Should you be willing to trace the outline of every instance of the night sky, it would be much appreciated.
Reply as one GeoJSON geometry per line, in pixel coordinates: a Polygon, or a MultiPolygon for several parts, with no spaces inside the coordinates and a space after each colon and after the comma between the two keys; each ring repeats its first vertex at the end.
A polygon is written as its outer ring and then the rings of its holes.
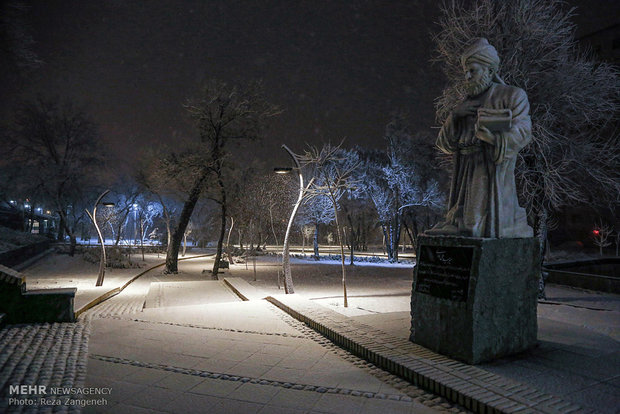
{"type": "MultiPolygon", "coordinates": [[[[306,143],[337,142],[347,136],[346,146],[360,145],[383,147],[382,134],[392,112],[400,110],[409,113],[416,129],[430,131],[435,127],[433,101],[444,85],[439,66],[430,63],[433,45],[430,34],[440,13],[438,1],[320,1],[150,0],[146,1],[124,0],[46,0],[26,2],[31,8],[22,16],[35,42],[32,49],[44,63],[40,67],[27,73],[25,82],[3,81],[2,117],[6,119],[13,103],[20,98],[41,94],[69,98],[84,105],[100,127],[104,144],[116,158],[128,162],[141,148],[193,137],[196,133],[181,107],[187,98],[195,95],[201,82],[212,77],[235,83],[262,79],[269,100],[285,111],[272,122],[265,143],[258,152],[247,150],[258,155],[280,154],[279,161],[287,157],[278,147],[284,142],[300,152],[306,143]]],[[[581,10],[577,21],[582,31],[605,24],[611,2],[600,0],[581,10]]]]}

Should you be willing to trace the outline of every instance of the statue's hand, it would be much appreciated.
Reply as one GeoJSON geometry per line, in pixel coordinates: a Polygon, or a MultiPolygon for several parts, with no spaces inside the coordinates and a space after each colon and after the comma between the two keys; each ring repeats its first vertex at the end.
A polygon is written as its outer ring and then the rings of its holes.
{"type": "Polygon", "coordinates": [[[479,126],[476,132],[476,137],[479,139],[492,145],[495,145],[495,135],[487,128],[483,126],[479,126]]]}
{"type": "Polygon", "coordinates": [[[479,101],[471,100],[465,100],[454,108],[452,112],[453,116],[457,118],[468,116],[474,116],[477,114],[477,110],[481,104],[479,101]]]}

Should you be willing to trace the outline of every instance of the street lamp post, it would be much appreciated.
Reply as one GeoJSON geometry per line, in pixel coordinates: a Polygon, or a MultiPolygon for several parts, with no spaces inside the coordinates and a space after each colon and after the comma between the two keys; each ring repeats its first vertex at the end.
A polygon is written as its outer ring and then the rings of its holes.
{"type": "MultiPolygon", "coordinates": [[[[87,208],[86,212],[92,221],[97,231],[102,250],[101,254],[98,278],[97,277],[96,286],[101,286],[103,283],[105,272],[106,260],[105,243],[100,229],[97,223],[96,218],[97,207],[101,201],[104,196],[108,194],[111,190],[106,190],[100,195],[94,205],[92,214],[87,208]]],[[[115,206],[114,203],[103,203],[104,206],[109,207],[115,206]]]]}
{"type": "MultiPolygon", "coordinates": [[[[303,199],[303,196],[305,191],[303,177],[298,159],[298,158],[287,146],[283,144],[282,147],[291,157],[295,164],[295,169],[297,170],[299,179],[299,194],[289,219],[283,245],[282,261],[284,277],[284,286],[286,295],[294,293],[294,290],[291,273],[289,251],[289,237],[294,220],[294,219],[303,199]]],[[[284,174],[289,173],[294,169],[290,167],[285,168],[274,168],[275,173],[284,174]]],[[[312,183],[312,179],[308,185],[308,186],[312,183]]]]}

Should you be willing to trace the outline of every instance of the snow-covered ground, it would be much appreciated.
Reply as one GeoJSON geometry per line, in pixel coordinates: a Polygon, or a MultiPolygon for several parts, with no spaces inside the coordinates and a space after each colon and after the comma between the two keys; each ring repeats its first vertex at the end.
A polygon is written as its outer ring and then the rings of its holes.
{"type": "MultiPolygon", "coordinates": [[[[354,266],[346,265],[346,274],[349,308],[343,308],[342,276],[340,262],[335,260],[326,260],[300,259],[292,258],[291,262],[295,292],[348,315],[360,315],[408,310],[413,271],[413,264],[398,264],[358,262],[354,266]]],[[[142,264],[142,269],[107,269],[103,287],[94,287],[98,272],[98,264],[85,262],[79,254],[73,257],[63,254],[51,254],[24,271],[29,289],[77,287],[76,302],[76,309],[101,294],[123,284],[144,269],[164,261],[164,256],[151,253],[145,255],[146,262],[142,262],[140,255],[133,255],[132,259],[142,264]]],[[[268,294],[276,294],[283,293],[283,282],[281,273],[281,257],[273,256],[257,256],[256,261],[256,282],[254,278],[253,257],[248,258],[246,263],[235,263],[220,276],[242,277],[268,294]],[[280,273],[280,283],[281,289],[278,289],[278,273],[280,273]]],[[[210,280],[210,275],[201,273],[205,269],[211,269],[213,260],[195,259],[183,266],[179,277],[210,280]]],[[[191,255],[205,252],[193,249],[191,255]]]]}
{"type": "MultiPolygon", "coordinates": [[[[95,238],[86,239],[78,238],[76,241],[78,245],[86,245],[88,246],[99,245],[99,239],[95,237],[95,238]]],[[[140,247],[140,240],[127,240],[123,239],[119,241],[119,246],[127,246],[140,247]]],[[[144,246],[157,246],[162,244],[158,241],[148,240],[144,240],[143,243],[144,246]]],[[[115,244],[117,240],[109,238],[105,238],[104,242],[106,246],[110,246],[115,244]]],[[[69,242],[68,238],[65,242],[69,242]]],[[[190,246],[189,242],[187,246],[190,246]]]]}
{"type": "MultiPolygon", "coordinates": [[[[349,316],[357,316],[397,312],[410,312],[410,296],[413,277],[413,264],[361,263],[345,266],[349,308],[343,308],[342,270],[339,261],[304,259],[291,258],[291,266],[295,293],[349,316]]],[[[146,268],[164,262],[164,256],[151,253],[146,255],[143,269],[107,269],[103,287],[94,287],[99,266],[84,261],[78,254],[74,257],[56,254],[49,255],[23,272],[26,276],[28,289],[63,287],[77,287],[76,309],[101,294],[121,285],[146,268]]],[[[567,323],[575,323],[616,339],[620,338],[620,329],[617,316],[620,311],[620,295],[590,293],[559,286],[550,286],[547,292],[549,302],[567,304],[561,307],[548,304],[539,304],[539,316],[567,323]]],[[[224,271],[221,277],[241,277],[267,294],[284,294],[281,261],[281,256],[256,256],[256,277],[254,271],[254,261],[251,256],[246,262],[237,262],[224,271]],[[280,279],[278,288],[278,274],[280,279]]],[[[210,274],[201,272],[212,267],[212,259],[197,258],[183,264],[179,275],[166,275],[165,280],[211,280],[210,274]]],[[[191,255],[204,252],[192,249],[191,255]]],[[[136,255],[135,260],[141,261],[141,256],[136,255]]],[[[161,268],[155,271],[161,274],[161,268]]]]}
{"type": "Polygon", "coordinates": [[[49,240],[47,237],[41,235],[22,232],[18,231],[2,226],[0,226],[0,253],[18,248],[27,245],[49,240]]]}
{"type": "Polygon", "coordinates": [[[74,304],[75,310],[79,309],[87,303],[101,295],[113,289],[122,285],[146,268],[162,262],[164,256],[157,257],[157,254],[145,254],[145,262],[142,261],[141,255],[135,255],[131,257],[141,265],[141,269],[118,269],[106,268],[103,285],[99,287],[95,286],[98,275],[99,263],[90,263],[85,261],[79,253],[72,257],[66,254],[51,253],[22,272],[26,279],[27,290],[73,287],[77,288],[74,304]]]}
{"type": "MultiPolygon", "coordinates": [[[[342,268],[339,260],[320,260],[291,258],[291,268],[295,293],[329,307],[346,315],[353,316],[377,313],[406,311],[410,309],[410,294],[413,277],[413,264],[356,262],[352,267],[347,258],[345,267],[348,302],[348,308],[344,308],[342,277],[342,268]]],[[[249,258],[246,263],[233,264],[227,275],[240,277],[269,294],[283,294],[283,283],[281,257],[271,256],[258,256],[256,262],[256,282],[254,279],[253,258],[249,258]],[[280,277],[280,289],[278,289],[278,273],[280,277]]]]}

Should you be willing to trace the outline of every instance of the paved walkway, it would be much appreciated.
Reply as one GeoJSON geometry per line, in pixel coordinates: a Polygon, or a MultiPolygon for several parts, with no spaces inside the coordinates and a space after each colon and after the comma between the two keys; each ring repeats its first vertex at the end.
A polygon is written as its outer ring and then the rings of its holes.
{"type": "Polygon", "coordinates": [[[620,297],[551,286],[548,290],[548,300],[539,304],[539,347],[529,353],[474,367],[434,354],[408,341],[409,312],[369,313],[370,311],[339,313],[336,305],[329,308],[295,295],[273,296],[270,303],[259,299],[267,295],[242,280],[212,281],[202,270],[209,267],[203,258],[180,263],[180,275],[165,275],[155,271],[142,276],[117,295],[82,314],[77,324],[13,325],[0,330],[0,375],[3,406],[10,412],[79,412],[79,406],[41,407],[6,406],[8,384],[44,384],[49,386],[98,387],[112,390],[102,406],[87,406],[84,411],[91,412],[363,413],[463,412],[463,406],[481,412],[490,409],[505,412],[619,412],[620,297]],[[462,404],[455,405],[437,394],[462,404]],[[252,300],[242,303],[240,296],[252,300]]]}
{"type": "MultiPolygon", "coordinates": [[[[408,383],[340,349],[327,340],[266,301],[243,302],[221,281],[209,281],[188,267],[181,266],[182,275],[166,277],[167,283],[156,282],[161,276],[150,276],[150,291],[142,296],[151,306],[138,313],[90,317],[92,326],[86,387],[112,387],[107,406],[86,408],[87,412],[147,412],[306,413],[418,413],[444,411],[458,412],[462,410],[443,399],[412,386],[408,383]],[[209,304],[192,304],[200,296],[209,298],[209,304]],[[176,307],[182,300],[189,293],[189,305],[176,307]]],[[[123,301],[124,292],[110,300],[123,301]]]]}
{"type": "Polygon", "coordinates": [[[620,343],[616,340],[620,323],[618,309],[620,298],[616,296],[552,286],[548,292],[549,301],[539,304],[539,347],[527,353],[472,367],[433,353],[408,341],[410,322],[409,312],[399,312],[352,317],[347,317],[303,298],[292,296],[277,296],[268,299],[312,326],[341,345],[389,370],[409,379],[414,383],[462,403],[468,408],[479,412],[490,408],[503,411],[519,409],[532,409],[539,412],[617,412],[620,405],[619,391],[620,369],[620,343]]]}

